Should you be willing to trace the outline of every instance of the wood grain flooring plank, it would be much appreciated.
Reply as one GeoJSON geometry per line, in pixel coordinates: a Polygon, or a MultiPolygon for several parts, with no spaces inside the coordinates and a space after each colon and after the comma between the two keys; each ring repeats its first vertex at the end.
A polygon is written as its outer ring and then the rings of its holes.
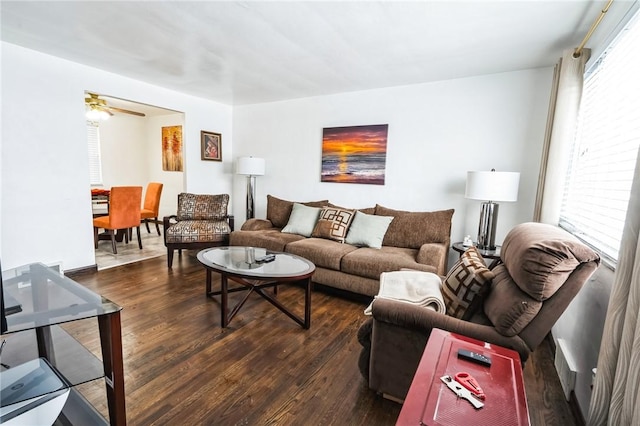
{"type": "MultiPolygon", "coordinates": [[[[368,302],[361,298],[353,300],[320,291],[312,292],[312,329],[305,330],[258,295],[251,295],[244,306],[225,330],[220,327],[220,302],[205,296],[205,271],[195,258],[195,253],[187,252],[175,258],[173,270],[167,270],[165,256],[96,272],[84,272],[72,278],[123,307],[122,319],[127,417],[130,425],[297,425],[306,424],[329,425],[394,425],[402,406],[377,396],[360,375],[357,365],[360,347],[355,335],[364,319],[363,311],[368,302]]],[[[566,420],[562,401],[556,401],[558,384],[549,379],[549,353],[542,351],[540,355],[534,354],[525,369],[525,381],[533,425],[573,423],[552,423],[566,420]]],[[[304,312],[304,291],[300,286],[281,285],[277,299],[298,312],[304,312]]],[[[71,334],[99,355],[101,351],[94,326],[72,324],[68,327],[71,334]]],[[[104,385],[91,383],[83,385],[82,392],[105,416],[104,385]]],[[[232,296],[233,303],[243,296],[238,292],[232,296]]],[[[214,287],[219,286],[219,276],[214,274],[214,287]]]]}

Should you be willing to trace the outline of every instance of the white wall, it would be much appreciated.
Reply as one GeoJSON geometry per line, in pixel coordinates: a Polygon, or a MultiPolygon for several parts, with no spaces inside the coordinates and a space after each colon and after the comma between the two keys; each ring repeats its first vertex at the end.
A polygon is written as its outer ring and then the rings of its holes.
{"type": "Polygon", "coordinates": [[[108,120],[99,122],[100,141],[103,182],[102,187],[107,188],[114,186],[146,185],[148,178],[146,135],[147,126],[145,118],[131,116],[123,114],[116,114],[108,120]]]}
{"type": "MultiPolygon", "coordinates": [[[[466,172],[472,170],[516,171],[522,173],[518,203],[501,203],[496,242],[501,242],[512,225],[532,219],[552,74],[551,69],[537,69],[432,83],[238,107],[234,108],[234,157],[249,155],[266,158],[266,175],[257,178],[256,199],[256,217],[266,217],[266,194],[299,201],[326,199],[343,206],[364,207],[379,204],[392,208],[420,211],[454,208],[452,241],[461,241],[466,233],[476,237],[481,202],[464,199],[466,172]],[[389,124],[385,186],[320,182],[322,129],[326,127],[360,125],[367,124],[389,124]]],[[[234,181],[235,200],[233,206],[238,228],[245,218],[245,177],[236,175],[234,181]]]]}
{"type": "Polygon", "coordinates": [[[591,278],[583,287],[567,309],[551,330],[555,341],[560,338],[567,340],[573,358],[576,364],[577,372],[575,391],[577,401],[583,416],[587,417],[591,395],[592,371],[597,365],[599,352],[614,275],[614,271],[602,264],[591,278]]]}
{"type": "Polygon", "coordinates": [[[232,143],[223,144],[223,163],[200,161],[200,130],[221,132],[227,140],[231,140],[231,107],[130,79],[2,42],[1,84],[2,90],[2,209],[0,213],[2,265],[3,270],[34,261],[48,262],[62,261],[64,270],[95,265],[92,230],[84,97],[85,90],[184,112],[185,116],[183,131],[185,158],[184,189],[191,192],[212,193],[231,193],[232,185],[231,165],[232,143]]]}
{"type": "Polygon", "coordinates": [[[162,158],[161,131],[162,127],[182,125],[182,114],[172,114],[148,118],[146,137],[147,156],[146,160],[149,172],[148,178],[149,182],[159,182],[163,183],[163,187],[159,211],[159,218],[177,213],[177,195],[183,191],[183,172],[165,171],[162,168],[162,158]]]}

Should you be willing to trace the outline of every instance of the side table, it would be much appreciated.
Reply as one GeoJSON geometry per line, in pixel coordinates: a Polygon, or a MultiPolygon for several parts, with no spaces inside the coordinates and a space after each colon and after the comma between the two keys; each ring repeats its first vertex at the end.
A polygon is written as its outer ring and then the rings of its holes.
{"type": "MultiPolygon", "coordinates": [[[[126,412],[120,312],[122,307],[90,290],[55,270],[40,263],[34,263],[2,272],[2,290],[17,306],[6,317],[7,329],[1,338],[7,342],[2,351],[3,369],[7,366],[19,368],[26,363],[40,358],[54,370],[70,389],[68,398],[55,424],[76,425],[101,425],[126,426],[126,412]],[[64,329],[61,325],[79,321],[92,322],[97,319],[102,361],[64,329]],[[105,385],[109,421],[77,390],[76,386],[100,379],[105,385]]],[[[32,398],[38,398],[49,392],[48,387],[37,385],[45,380],[45,376],[29,376],[22,386],[26,389],[35,389],[29,392],[23,391],[14,393],[11,399],[5,402],[5,385],[0,378],[3,388],[3,397],[0,405],[9,411],[14,420],[21,410],[9,410],[7,403],[20,404],[32,398]]]]}
{"type": "MultiPolygon", "coordinates": [[[[501,246],[497,245],[495,250],[489,250],[481,249],[476,247],[478,251],[482,256],[483,258],[492,260],[488,268],[491,269],[500,261],[501,250],[501,246]]],[[[468,246],[464,246],[462,242],[456,242],[452,245],[452,249],[457,252],[461,255],[470,247],[468,246]]]]}
{"type": "Polygon", "coordinates": [[[467,425],[487,426],[508,425],[512,426],[529,425],[529,417],[520,358],[517,352],[509,349],[438,329],[433,329],[404,403],[396,425],[438,425],[442,426],[467,425]],[[483,407],[477,410],[466,400],[458,398],[439,378],[445,375],[454,375],[460,372],[470,373],[482,388],[486,396],[483,407]],[[458,349],[467,349],[491,358],[492,363],[489,367],[471,362],[457,357],[458,349]]]}

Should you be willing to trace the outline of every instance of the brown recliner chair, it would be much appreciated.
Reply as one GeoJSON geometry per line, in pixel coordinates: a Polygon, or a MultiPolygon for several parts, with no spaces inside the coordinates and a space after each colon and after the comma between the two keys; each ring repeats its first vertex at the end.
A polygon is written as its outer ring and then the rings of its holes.
{"type": "Polygon", "coordinates": [[[583,285],[601,263],[599,255],[567,232],[554,226],[537,223],[525,223],[514,227],[505,238],[501,251],[501,262],[493,268],[495,276],[478,310],[466,321],[411,304],[380,298],[375,300],[372,307],[372,317],[365,322],[358,331],[358,339],[363,347],[359,361],[359,367],[370,388],[381,394],[404,401],[432,329],[437,328],[460,334],[518,351],[523,364],[530,354],[542,341],[583,285]]]}

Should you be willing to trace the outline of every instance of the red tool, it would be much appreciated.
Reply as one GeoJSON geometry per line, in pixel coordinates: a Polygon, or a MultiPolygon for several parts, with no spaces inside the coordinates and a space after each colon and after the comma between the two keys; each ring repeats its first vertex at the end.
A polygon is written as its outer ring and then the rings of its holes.
{"type": "Polygon", "coordinates": [[[469,373],[462,372],[455,374],[454,379],[467,389],[472,392],[473,395],[481,400],[485,400],[485,395],[482,389],[474,378],[469,373]]]}

